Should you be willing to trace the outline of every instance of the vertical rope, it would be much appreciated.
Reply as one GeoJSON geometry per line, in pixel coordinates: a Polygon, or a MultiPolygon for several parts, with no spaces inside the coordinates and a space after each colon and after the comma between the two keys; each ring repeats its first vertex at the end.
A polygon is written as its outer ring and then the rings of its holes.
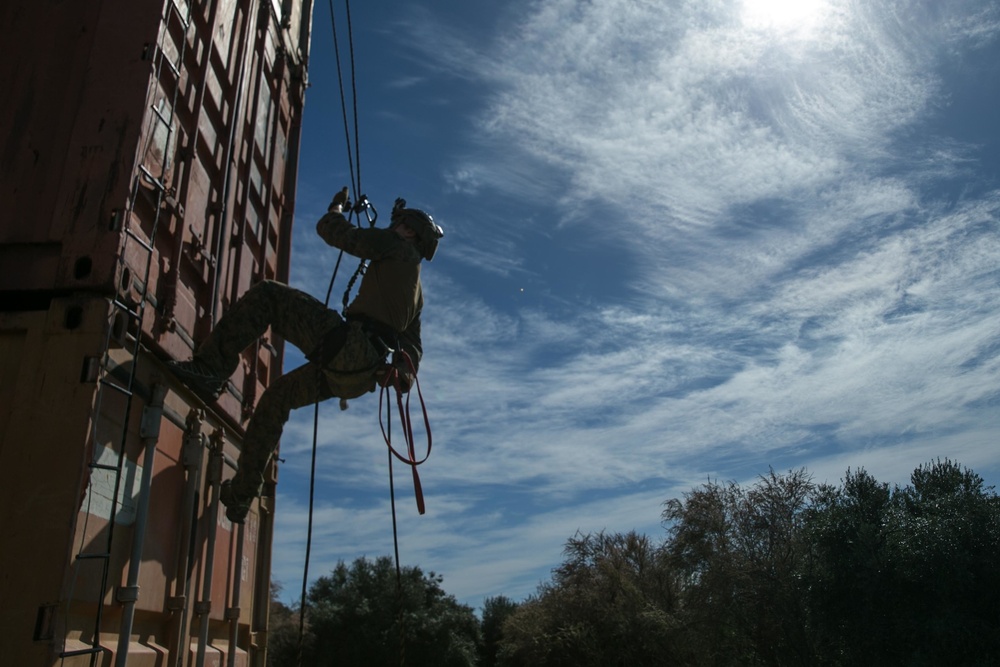
{"type": "MultiPolygon", "coordinates": [[[[351,155],[350,125],[347,112],[339,45],[333,2],[329,0],[329,5],[335,53],[350,177],[354,190],[354,200],[358,201],[363,194],[361,186],[361,165],[354,41],[350,7],[350,0],[345,0],[350,59],[354,134],[354,159],[351,155]]],[[[317,400],[314,413],[313,442],[310,482],[307,543],[301,595],[298,646],[298,663],[301,667],[302,661],[308,578],[308,570],[311,548],[314,506],[316,457],[318,437],[319,401],[317,400]]],[[[402,578],[399,551],[398,528],[392,463],[393,451],[390,444],[388,450],[390,490],[397,591],[400,665],[405,665],[405,621],[402,578]]],[[[325,304],[329,307],[329,300],[343,254],[341,250],[327,291],[325,304]]],[[[364,270],[365,263],[363,260],[344,294],[344,305],[345,311],[354,279],[364,270]]],[[[323,381],[321,368],[317,374],[318,389],[323,381]]],[[[387,410],[391,418],[391,405],[387,404],[387,410]]],[[[348,210],[348,217],[354,212],[348,210]]]]}
{"type": "MultiPolygon", "coordinates": [[[[314,511],[315,477],[317,453],[319,411],[319,402],[317,401],[314,412],[313,431],[313,445],[311,459],[309,494],[309,506],[307,528],[307,538],[300,603],[299,618],[299,626],[297,646],[297,657],[296,664],[301,667],[303,656],[304,626],[307,603],[307,597],[308,573],[310,560],[314,511]]],[[[323,381],[321,369],[317,369],[317,390],[323,381]]]]}
{"type": "MultiPolygon", "coordinates": [[[[350,125],[347,111],[339,45],[333,1],[329,0],[329,5],[339,88],[345,137],[349,167],[350,181],[355,190],[354,195],[354,201],[360,196],[360,162],[358,166],[358,176],[355,180],[355,164],[351,149],[352,145],[350,133],[350,125]]],[[[354,118],[355,136],[354,149],[360,159],[358,140],[357,105],[356,84],[354,80],[354,59],[353,36],[349,35],[349,43],[352,79],[352,101],[354,112],[354,118]]],[[[346,2],[349,34],[351,29],[349,2],[346,2]]]]}
{"type": "Polygon", "coordinates": [[[355,196],[355,202],[359,199],[363,193],[361,187],[361,169],[358,104],[355,65],[353,32],[351,19],[350,0],[345,0],[345,6],[348,29],[349,50],[350,54],[352,98],[355,139],[355,163],[357,166],[357,176],[355,196]]]}
{"type": "MultiPolygon", "coordinates": [[[[398,641],[400,661],[400,667],[405,667],[405,624],[404,601],[400,560],[395,492],[394,491],[393,458],[391,443],[387,450],[391,507],[396,580],[397,613],[398,641]]],[[[391,433],[391,403],[387,402],[387,433],[391,433]]]]}
{"type": "MultiPolygon", "coordinates": [[[[354,49],[349,0],[346,1],[348,28],[355,138],[354,145],[358,168],[357,177],[355,181],[355,163],[351,154],[351,139],[344,87],[338,36],[333,1],[329,0],[329,7],[341,104],[351,184],[355,187],[356,197],[360,196],[361,188],[357,99],[354,49]]],[[[301,667],[303,656],[304,628],[307,603],[308,574],[310,561],[314,514],[316,465],[318,444],[319,398],[322,394],[322,368],[317,368],[317,400],[314,407],[313,434],[310,475],[307,538],[300,602],[299,625],[297,653],[297,664],[301,667]]],[[[329,301],[343,255],[341,250],[333,271],[325,299],[325,305],[329,308],[329,301]]]]}

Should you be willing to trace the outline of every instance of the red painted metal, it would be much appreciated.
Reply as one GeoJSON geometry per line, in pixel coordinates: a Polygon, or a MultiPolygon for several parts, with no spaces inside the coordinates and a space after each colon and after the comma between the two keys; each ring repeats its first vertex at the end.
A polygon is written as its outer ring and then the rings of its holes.
{"type": "Polygon", "coordinates": [[[128,0],[7,0],[0,4],[0,79],[4,90],[0,121],[0,446],[8,478],[0,488],[0,623],[5,635],[0,664],[32,665],[92,665],[94,608],[101,608],[98,664],[159,665],[190,664],[263,665],[266,646],[274,477],[242,530],[228,523],[217,501],[218,482],[231,475],[246,418],[263,389],[281,370],[283,342],[273,338],[250,350],[219,403],[207,412],[163,369],[164,358],[187,358],[226,309],[257,280],[287,280],[301,121],[312,9],[311,0],[166,0],[155,2],[128,0]],[[116,459],[115,425],[126,425],[124,466],[110,555],[110,586],[104,591],[96,574],[76,555],[97,550],[109,528],[112,472],[90,467],[90,460],[116,459]],[[127,374],[135,363],[135,394],[130,404],[110,391],[99,391],[98,378],[127,374]],[[114,300],[134,311],[144,303],[141,332],[114,300]],[[128,354],[126,340],[142,343],[139,354],[128,354]],[[141,495],[142,471],[148,471],[148,495],[141,495]],[[139,527],[146,506],[149,524],[143,537],[139,527]]]}

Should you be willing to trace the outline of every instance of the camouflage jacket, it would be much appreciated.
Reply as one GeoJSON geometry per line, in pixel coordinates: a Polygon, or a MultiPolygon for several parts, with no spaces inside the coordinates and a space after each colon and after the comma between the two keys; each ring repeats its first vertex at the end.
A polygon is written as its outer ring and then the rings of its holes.
{"type": "Polygon", "coordinates": [[[414,244],[404,239],[392,230],[381,228],[360,228],[353,225],[340,214],[331,212],[323,216],[317,224],[317,232],[327,243],[352,255],[370,262],[361,280],[357,295],[347,308],[344,315],[371,319],[389,327],[397,334],[399,346],[410,356],[415,368],[419,365],[422,354],[420,319],[423,303],[420,273],[422,256],[414,244]]]}

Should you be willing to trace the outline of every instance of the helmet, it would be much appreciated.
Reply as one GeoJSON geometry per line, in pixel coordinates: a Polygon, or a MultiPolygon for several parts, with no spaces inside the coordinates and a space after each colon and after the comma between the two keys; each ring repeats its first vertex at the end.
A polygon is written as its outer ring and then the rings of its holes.
{"type": "Polygon", "coordinates": [[[404,224],[416,233],[416,244],[424,259],[431,261],[435,254],[439,239],[443,237],[444,233],[442,228],[436,224],[431,216],[422,210],[407,208],[405,200],[397,199],[391,214],[390,230],[400,224],[404,224]]]}

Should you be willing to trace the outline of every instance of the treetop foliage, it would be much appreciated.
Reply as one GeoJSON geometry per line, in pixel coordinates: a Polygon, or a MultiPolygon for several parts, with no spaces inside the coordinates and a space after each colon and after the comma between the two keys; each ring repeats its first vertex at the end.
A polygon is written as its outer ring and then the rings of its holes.
{"type": "Polygon", "coordinates": [[[664,537],[660,544],[634,533],[576,535],[567,542],[565,563],[506,621],[497,664],[510,667],[561,665],[980,665],[1000,664],[1000,500],[978,475],[949,460],[940,460],[918,467],[902,489],[878,481],[863,469],[847,472],[840,485],[816,484],[805,470],[763,474],[752,486],[710,481],[663,505],[664,537]]]}
{"type": "MultiPolygon", "coordinates": [[[[403,567],[399,581],[390,558],[342,563],[310,588],[303,665],[401,665],[453,667],[601,667],[773,665],[863,666],[872,665],[1000,665],[1000,499],[978,474],[946,459],[920,465],[902,488],[878,481],[864,469],[848,470],[838,485],[815,483],[805,469],[762,475],[750,486],[711,480],[662,506],[664,533],[657,539],[634,532],[575,534],[566,543],[563,563],[522,603],[500,596],[485,599],[481,621],[442,589],[441,576],[403,567]]],[[[292,612],[279,603],[273,606],[269,663],[274,667],[286,667],[297,643],[289,641],[292,612]]]]}
{"type": "MultiPolygon", "coordinates": [[[[383,556],[372,560],[360,558],[348,565],[340,561],[330,575],[321,577],[309,588],[307,612],[308,623],[301,664],[305,667],[368,667],[405,665],[435,667],[472,667],[478,664],[479,623],[470,607],[460,604],[441,588],[442,577],[432,572],[425,574],[419,567],[401,567],[399,577],[391,558],[383,556]]],[[[272,667],[291,667],[297,665],[297,641],[290,645],[283,641],[281,654],[268,656],[272,667]]]]}

